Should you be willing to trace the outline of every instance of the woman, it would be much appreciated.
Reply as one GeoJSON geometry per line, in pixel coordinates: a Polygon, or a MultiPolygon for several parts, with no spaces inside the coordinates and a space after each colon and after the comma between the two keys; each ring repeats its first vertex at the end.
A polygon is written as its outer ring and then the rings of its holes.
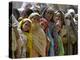
{"type": "Polygon", "coordinates": [[[20,35],[21,38],[23,43],[22,50],[22,57],[31,57],[32,55],[32,32],[30,31],[32,31],[31,27],[32,21],[29,19],[26,18],[24,19],[21,21],[20,20],[19,27],[21,29],[22,33],[20,35]]]}
{"type": "Polygon", "coordinates": [[[72,28],[76,26],[74,25],[73,27],[73,21],[71,20],[73,20],[71,15],[67,13],[65,15],[65,21],[67,29],[67,42],[68,40],[67,45],[67,49],[66,47],[67,51],[67,55],[70,55],[77,54],[77,47],[78,49],[77,44],[77,34],[75,29],[72,28]]]}
{"type": "Polygon", "coordinates": [[[19,38],[20,36],[19,37],[18,27],[18,23],[14,15],[12,13],[12,26],[11,30],[12,28],[11,32],[12,36],[11,34],[12,38],[10,41],[12,43],[10,43],[12,47],[11,46],[12,53],[12,57],[15,58],[19,58],[20,57],[20,53],[21,45],[20,44],[21,42],[19,38]]]}
{"type": "Polygon", "coordinates": [[[50,7],[51,8],[46,8],[45,11],[44,10],[42,17],[43,15],[43,19],[44,17],[48,22],[48,31],[47,36],[49,37],[50,41],[50,45],[48,53],[48,56],[54,56],[55,54],[54,49],[55,51],[54,46],[54,38],[52,36],[53,31],[54,27],[54,23],[53,25],[52,21],[54,13],[54,10],[50,7]]]}
{"type": "Polygon", "coordinates": [[[20,17],[19,17],[18,21],[20,21],[25,18],[29,18],[27,17],[33,12],[30,8],[26,8],[28,9],[24,10],[20,13],[20,17]]]}
{"type": "Polygon", "coordinates": [[[32,50],[32,57],[35,57],[46,56],[46,52],[45,54],[46,48],[46,37],[45,33],[41,27],[39,23],[40,21],[40,15],[37,13],[33,13],[29,16],[29,20],[30,18],[32,22],[32,41],[33,39],[32,45],[33,43],[32,50]]]}
{"type": "Polygon", "coordinates": [[[10,47],[12,51],[11,53],[13,58],[19,58],[21,53],[20,48],[21,50],[21,45],[20,44],[21,42],[19,38],[20,36],[19,37],[18,27],[18,23],[19,25],[18,19],[20,15],[18,10],[14,8],[12,10],[11,18],[10,16],[11,20],[10,18],[11,23],[11,27],[10,31],[11,29],[10,33],[11,35],[9,36],[13,36],[12,37],[10,41],[10,43],[12,47],[10,47]]]}
{"type": "Polygon", "coordinates": [[[57,33],[58,46],[58,55],[64,55],[64,49],[62,39],[60,34],[64,24],[64,16],[62,12],[60,11],[56,11],[54,17],[55,28],[57,33]]]}
{"type": "Polygon", "coordinates": [[[60,35],[61,25],[58,21],[56,24],[56,28],[58,35],[58,39],[57,37],[58,41],[58,47],[59,51],[58,49],[58,55],[64,55],[64,52],[63,43],[60,35]]]}
{"type": "Polygon", "coordinates": [[[50,44],[50,40],[47,34],[48,32],[48,21],[44,18],[40,18],[40,24],[46,35],[47,44],[46,49],[46,56],[48,56],[48,53],[50,44]]]}

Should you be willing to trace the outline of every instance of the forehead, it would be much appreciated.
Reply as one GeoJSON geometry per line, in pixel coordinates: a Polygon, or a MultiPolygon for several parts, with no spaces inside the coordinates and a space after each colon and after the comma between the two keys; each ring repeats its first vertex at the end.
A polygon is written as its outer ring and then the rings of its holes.
{"type": "Polygon", "coordinates": [[[47,10],[46,13],[54,14],[53,13],[55,12],[51,10],[47,10]]]}
{"type": "Polygon", "coordinates": [[[32,19],[36,19],[41,17],[36,15],[33,17],[32,18],[32,19]]]}
{"type": "Polygon", "coordinates": [[[56,14],[55,12],[55,16],[61,16],[61,13],[57,12],[56,14]]]}
{"type": "Polygon", "coordinates": [[[27,21],[24,22],[24,24],[28,24],[29,23],[30,25],[31,22],[27,20],[27,21]]]}

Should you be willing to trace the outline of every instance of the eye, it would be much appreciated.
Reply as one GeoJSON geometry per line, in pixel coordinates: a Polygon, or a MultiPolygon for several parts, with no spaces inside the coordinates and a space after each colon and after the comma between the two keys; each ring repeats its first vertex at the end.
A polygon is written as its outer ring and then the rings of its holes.
{"type": "Polygon", "coordinates": [[[63,35],[63,37],[66,37],[66,35],[63,35]]]}
{"type": "Polygon", "coordinates": [[[29,24],[24,24],[27,26],[29,24]]]}
{"type": "Polygon", "coordinates": [[[68,17],[65,18],[68,19],[68,17]]]}

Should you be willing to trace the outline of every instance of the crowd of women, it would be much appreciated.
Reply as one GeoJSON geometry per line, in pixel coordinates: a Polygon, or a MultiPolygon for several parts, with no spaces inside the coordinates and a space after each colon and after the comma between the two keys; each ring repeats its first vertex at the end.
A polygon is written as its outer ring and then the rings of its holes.
{"type": "Polygon", "coordinates": [[[12,58],[21,58],[34,57],[38,57],[55,56],[72,55],[78,54],[77,53],[77,49],[78,45],[77,47],[78,42],[77,39],[78,41],[77,35],[78,29],[77,25],[78,27],[78,16],[79,15],[75,14],[75,10],[73,9],[69,9],[66,14],[62,11],[60,10],[56,10],[55,12],[54,8],[51,7],[47,5],[47,6],[42,5],[40,6],[36,4],[34,6],[29,3],[30,4],[25,5],[25,8],[24,6],[23,10],[18,9],[9,7],[11,11],[12,8],[12,14],[10,11],[9,22],[9,36],[10,34],[9,41],[9,51],[10,55],[8,55],[12,58]]]}

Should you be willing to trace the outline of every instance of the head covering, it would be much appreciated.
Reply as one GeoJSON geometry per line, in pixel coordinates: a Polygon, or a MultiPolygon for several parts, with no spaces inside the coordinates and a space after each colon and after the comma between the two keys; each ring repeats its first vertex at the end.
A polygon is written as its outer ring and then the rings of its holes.
{"type": "Polygon", "coordinates": [[[71,19],[69,18],[72,17],[71,14],[67,13],[65,14],[65,18],[71,19]]]}
{"type": "Polygon", "coordinates": [[[46,52],[45,54],[46,48],[46,37],[45,33],[41,27],[39,25],[33,25],[32,30],[32,34],[33,44],[33,48],[35,51],[36,52],[40,55],[42,56],[46,56],[46,52]],[[37,26],[37,28],[35,27],[37,26]]]}
{"type": "MultiPolygon", "coordinates": [[[[65,21],[64,17],[65,17],[63,12],[61,10],[57,10],[55,13],[55,16],[61,16],[61,25],[66,25],[65,24],[65,22],[64,19],[65,21]]],[[[61,26],[61,27],[62,27],[63,26],[61,26]]]]}
{"type": "Polygon", "coordinates": [[[32,22],[30,19],[26,18],[24,19],[22,19],[19,24],[19,28],[22,29],[23,24],[27,21],[29,21],[31,24],[32,22]]]}
{"type": "MultiPolygon", "coordinates": [[[[31,28],[29,32],[23,32],[23,33],[27,38],[26,37],[27,42],[26,46],[28,54],[30,54],[27,56],[31,57],[32,55],[32,32],[31,34],[32,29],[31,28]]],[[[21,22],[20,20],[19,27],[21,29],[23,25],[26,21],[28,21],[32,24],[32,21],[30,19],[27,18],[23,19],[21,22]]],[[[31,26],[32,26],[33,25],[31,25],[31,26]]]]}
{"type": "Polygon", "coordinates": [[[35,17],[36,16],[40,17],[40,15],[39,14],[35,12],[36,13],[29,14],[31,15],[27,18],[31,19],[35,17]]]}
{"type": "Polygon", "coordinates": [[[33,4],[26,2],[28,3],[24,2],[23,2],[21,6],[22,7],[17,10],[22,11],[26,9],[26,8],[30,8],[32,5],[33,4]]]}
{"type": "Polygon", "coordinates": [[[59,56],[64,55],[64,49],[62,41],[61,36],[58,35],[58,43],[59,53],[58,54],[59,56]]]}
{"type": "MultiPolygon", "coordinates": [[[[42,56],[43,56],[47,55],[45,53],[46,49],[45,51],[46,47],[46,37],[45,33],[41,27],[39,23],[32,22],[32,33],[33,45],[33,53],[35,51],[36,53],[42,56]]],[[[30,15],[33,15],[29,17],[32,17],[30,18],[34,17],[35,14],[35,16],[39,14],[35,13],[34,13],[30,15]]],[[[34,55],[35,54],[33,54],[33,55],[34,55]]]]}
{"type": "Polygon", "coordinates": [[[69,9],[68,11],[69,15],[71,13],[75,13],[74,9],[69,9]]]}
{"type": "Polygon", "coordinates": [[[69,8],[68,13],[72,15],[73,19],[75,16],[75,10],[74,9],[70,9],[69,8]]]}
{"type": "Polygon", "coordinates": [[[52,7],[50,7],[46,10],[53,13],[54,13],[54,11],[52,7]]]}
{"type": "Polygon", "coordinates": [[[40,6],[36,4],[34,4],[30,9],[34,10],[32,11],[39,10],[40,10],[40,6]]]}
{"type": "Polygon", "coordinates": [[[70,26],[72,17],[71,14],[67,13],[65,15],[65,24],[68,26],[70,26]]]}

